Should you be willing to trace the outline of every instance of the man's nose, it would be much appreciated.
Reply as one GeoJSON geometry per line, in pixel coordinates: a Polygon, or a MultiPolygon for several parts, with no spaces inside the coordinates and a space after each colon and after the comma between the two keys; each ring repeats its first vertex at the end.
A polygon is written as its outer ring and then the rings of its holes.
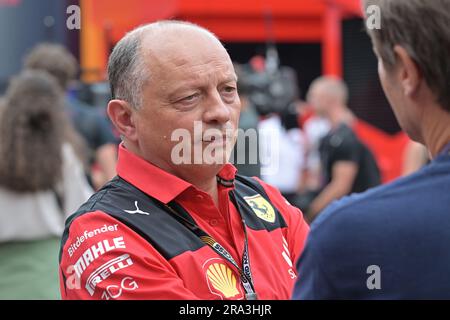
{"type": "Polygon", "coordinates": [[[225,103],[220,95],[219,91],[215,91],[210,94],[208,98],[205,102],[205,110],[203,114],[203,121],[206,123],[214,123],[223,124],[228,122],[231,118],[230,106],[225,103]]]}

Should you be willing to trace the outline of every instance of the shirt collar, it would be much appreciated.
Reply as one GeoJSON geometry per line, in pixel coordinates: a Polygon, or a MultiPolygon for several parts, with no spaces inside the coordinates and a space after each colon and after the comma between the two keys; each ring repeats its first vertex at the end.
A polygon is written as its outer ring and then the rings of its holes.
{"type": "MultiPolygon", "coordinates": [[[[141,158],[124,147],[122,142],[119,147],[118,154],[117,173],[120,177],[150,196],[166,204],[191,187],[195,188],[192,184],[172,174],[167,172],[151,163],[141,158]]],[[[217,176],[217,181],[226,188],[234,187],[234,181],[237,170],[232,164],[226,163],[217,176]]]]}

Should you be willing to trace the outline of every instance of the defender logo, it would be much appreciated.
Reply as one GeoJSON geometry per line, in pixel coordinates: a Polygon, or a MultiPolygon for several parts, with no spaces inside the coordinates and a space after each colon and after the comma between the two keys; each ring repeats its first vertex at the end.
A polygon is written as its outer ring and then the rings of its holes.
{"type": "Polygon", "coordinates": [[[204,271],[206,268],[206,277],[208,286],[211,292],[212,293],[219,296],[222,299],[228,299],[232,298],[243,299],[243,294],[240,287],[238,283],[238,279],[233,270],[230,269],[227,265],[223,263],[221,259],[214,258],[208,260],[203,266],[204,271]],[[217,260],[221,262],[210,262],[217,260]]]}
{"type": "Polygon", "coordinates": [[[68,250],[69,257],[72,257],[75,252],[82,244],[82,243],[88,239],[93,237],[99,234],[107,232],[113,232],[118,230],[118,224],[110,225],[106,225],[106,224],[101,227],[102,228],[97,228],[90,231],[86,230],[82,234],[81,236],[77,236],[77,240],[73,242],[69,245],[68,250]]]}
{"type": "Polygon", "coordinates": [[[260,195],[258,193],[257,195],[246,197],[244,197],[244,199],[250,206],[256,215],[261,219],[268,222],[273,223],[274,223],[275,219],[275,212],[273,208],[267,200],[260,195]]]}
{"type": "Polygon", "coordinates": [[[126,212],[130,214],[135,214],[148,215],[150,214],[139,209],[138,205],[138,201],[135,201],[134,204],[136,208],[137,209],[133,211],[131,210],[123,210],[126,212]]]}

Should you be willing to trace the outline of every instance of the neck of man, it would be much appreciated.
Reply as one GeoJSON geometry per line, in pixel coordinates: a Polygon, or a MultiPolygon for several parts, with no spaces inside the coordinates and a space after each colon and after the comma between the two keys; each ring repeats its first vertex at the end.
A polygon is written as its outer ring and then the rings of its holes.
{"type": "Polygon", "coordinates": [[[218,189],[217,184],[216,175],[220,170],[220,168],[202,168],[200,167],[195,169],[191,168],[186,168],[182,170],[173,169],[175,168],[167,163],[162,161],[158,161],[154,159],[146,159],[135,144],[130,143],[125,140],[124,143],[125,148],[142,158],[165,171],[178,177],[190,183],[198,189],[201,190],[210,195],[218,209],[218,189]]]}
{"type": "Polygon", "coordinates": [[[436,110],[429,110],[423,113],[424,121],[423,120],[422,132],[423,142],[427,147],[429,152],[432,159],[436,157],[450,141],[450,112],[445,111],[442,107],[437,105],[432,107],[436,110]]]}
{"type": "Polygon", "coordinates": [[[198,189],[210,195],[213,201],[217,208],[219,208],[218,191],[217,181],[216,174],[219,172],[214,170],[210,167],[206,168],[199,167],[192,170],[192,168],[178,172],[171,172],[171,173],[195,186],[198,189]]]}
{"type": "Polygon", "coordinates": [[[197,179],[193,179],[190,181],[188,181],[198,189],[203,191],[209,194],[217,208],[219,208],[218,191],[216,176],[211,177],[213,178],[207,178],[197,179]]]}
{"type": "Polygon", "coordinates": [[[331,126],[333,130],[338,128],[341,124],[345,124],[351,126],[352,122],[353,122],[354,118],[353,114],[344,106],[336,106],[336,107],[330,110],[329,109],[328,117],[327,117],[330,122],[331,126]]]}

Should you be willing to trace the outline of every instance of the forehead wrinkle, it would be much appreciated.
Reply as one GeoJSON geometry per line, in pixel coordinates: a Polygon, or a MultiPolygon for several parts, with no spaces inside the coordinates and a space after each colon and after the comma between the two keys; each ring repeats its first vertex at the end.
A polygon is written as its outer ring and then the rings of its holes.
{"type": "Polygon", "coordinates": [[[229,66],[226,62],[218,61],[212,61],[205,63],[198,63],[190,65],[189,61],[186,63],[180,64],[172,63],[173,68],[166,68],[165,74],[170,78],[172,76],[184,82],[184,85],[198,85],[217,84],[225,82],[235,81],[236,77],[231,64],[229,66]]]}
{"type": "MultiPolygon", "coordinates": [[[[209,56],[213,55],[218,56],[223,54],[228,55],[225,49],[219,41],[211,36],[201,31],[183,27],[185,26],[176,26],[159,33],[151,32],[145,34],[142,40],[143,47],[151,49],[152,53],[163,58],[169,57],[173,57],[174,53],[183,53],[194,54],[195,56],[200,58],[205,55],[209,56]],[[204,50],[199,50],[200,45],[204,50]]],[[[183,56],[179,55],[181,58],[183,61],[183,56]]],[[[190,62],[192,57],[188,57],[190,62]]]]}
{"type": "Polygon", "coordinates": [[[181,36],[179,32],[175,33],[171,30],[164,33],[164,37],[160,34],[151,34],[145,35],[141,49],[145,57],[146,65],[150,70],[153,79],[158,79],[157,87],[165,91],[174,87],[175,82],[181,82],[174,91],[186,86],[204,86],[213,82],[222,83],[230,80],[234,81],[236,77],[231,60],[225,48],[217,41],[217,43],[210,38],[200,33],[190,30],[186,33],[186,37],[181,36]],[[206,48],[201,51],[190,42],[199,43],[206,48]]]}

